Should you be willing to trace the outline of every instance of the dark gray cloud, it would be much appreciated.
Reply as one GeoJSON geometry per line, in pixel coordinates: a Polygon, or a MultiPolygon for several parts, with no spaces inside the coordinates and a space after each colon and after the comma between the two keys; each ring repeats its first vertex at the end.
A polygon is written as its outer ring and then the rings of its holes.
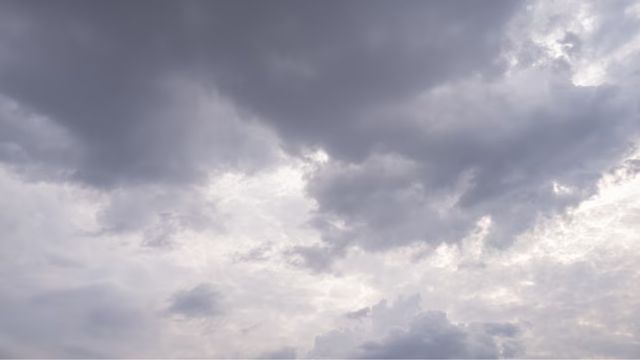
{"type": "MultiPolygon", "coordinates": [[[[633,16],[626,16],[628,2],[605,5],[603,23],[589,39],[577,39],[574,33],[558,24],[556,30],[567,34],[557,42],[564,47],[567,42],[589,42],[589,46],[573,46],[567,59],[548,58],[542,45],[530,43],[527,34],[511,43],[508,51],[520,62],[512,69],[495,77],[471,76],[462,80],[454,79],[430,89],[425,89],[368,109],[366,121],[360,121],[357,136],[350,136],[352,147],[365,142],[372,144],[363,158],[348,157],[336,150],[339,146],[328,146],[327,151],[334,158],[310,176],[309,193],[318,201],[318,211],[312,223],[324,234],[325,246],[302,247],[295,250],[314,271],[325,268],[351,244],[370,250],[383,250],[416,242],[435,244],[458,241],[470,231],[481,217],[490,216],[492,220],[489,242],[498,246],[507,246],[537,218],[563,210],[593,192],[593,186],[601,173],[614,165],[638,134],[638,97],[633,95],[638,76],[614,74],[630,68],[629,63],[618,60],[611,65],[615,80],[598,87],[578,87],[574,83],[575,72],[581,69],[571,61],[582,61],[605,48],[616,51],[630,41],[622,29],[637,29],[640,24],[633,16]],[[536,64],[525,60],[532,52],[537,54],[536,64]]],[[[539,31],[528,21],[510,24],[532,31],[539,31]]],[[[569,23],[570,19],[559,17],[552,24],[569,23]]]]}
{"type": "MultiPolygon", "coordinates": [[[[435,243],[458,238],[476,218],[477,209],[440,219],[436,209],[423,206],[438,195],[443,194],[465,174],[472,173],[473,186],[460,199],[461,208],[478,207],[488,198],[504,204],[503,196],[543,197],[539,188],[519,190],[532,182],[549,178],[530,175],[553,171],[539,161],[565,148],[566,135],[598,130],[587,122],[566,121],[554,127],[555,137],[547,137],[545,129],[552,125],[538,118],[554,117],[553,109],[533,109],[531,113],[491,114],[503,117],[527,117],[531,120],[511,131],[480,128],[455,120],[446,134],[437,133],[423,123],[426,118],[456,116],[452,105],[463,100],[454,94],[433,100],[422,112],[427,115],[410,116],[391,110],[440,85],[474,76],[490,81],[500,77],[506,65],[501,54],[507,44],[504,30],[519,6],[511,1],[482,4],[408,1],[399,4],[384,2],[281,2],[267,6],[245,2],[155,2],[151,12],[147,2],[114,2],[92,5],[77,1],[51,2],[3,3],[6,32],[0,40],[9,53],[0,64],[1,92],[25,108],[40,113],[63,128],[75,140],[78,157],[67,165],[73,175],[93,184],[110,185],[125,181],[182,182],[199,178],[212,169],[236,167],[246,170],[270,160],[277,149],[277,142],[265,139],[266,130],[254,129],[248,119],[253,114],[277,130],[288,150],[321,146],[335,160],[313,178],[309,191],[321,205],[317,225],[329,228],[331,216],[351,224],[352,232],[325,236],[331,247],[355,242],[372,250],[423,240],[435,243]],[[407,161],[411,169],[390,170],[388,166],[401,166],[407,161]],[[340,164],[361,168],[345,173],[340,164]],[[389,159],[376,165],[376,153],[389,159]],[[426,226],[415,225],[416,218],[424,219],[426,226]],[[544,135],[544,146],[538,146],[544,135]]],[[[519,230],[527,224],[531,208],[500,210],[493,217],[510,217],[499,223],[519,230]]],[[[332,256],[318,256],[302,254],[305,259],[318,259],[316,268],[326,267],[332,256]]],[[[34,137],[16,140],[14,147],[31,150],[34,137]]],[[[151,235],[151,243],[163,243],[162,236],[151,235]]],[[[556,165],[564,168],[573,158],[556,165]]],[[[473,101],[480,94],[467,94],[473,101]]]]}
{"type": "Polygon", "coordinates": [[[220,314],[221,310],[221,295],[212,285],[203,283],[198,285],[191,289],[187,290],[181,290],[175,293],[170,300],[170,304],[167,309],[167,312],[174,315],[182,316],[186,318],[206,318],[220,314]]]}
{"type": "MultiPolygon", "coordinates": [[[[0,356],[83,357],[193,354],[236,356],[259,353],[268,358],[288,358],[305,353],[318,328],[335,329],[316,337],[310,357],[418,358],[439,357],[510,357],[525,354],[521,335],[534,347],[533,355],[630,357],[638,354],[635,302],[631,301],[633,257],[622,268],[615,257],[599,265],[536,265],[536,277],[522,275],[532,254],[555,255],[545,248],[510,256],[482,246],[505,247],[542,216],[558,214],[593,193],[595,181],[619,159],[640,129],[637,62],[640,9],[631,0],[594,3],[568,11],[575,3],[494,1],[490,2],[353,0],[349,1],[151,1],[11,0],[0,2],[0,191],[6,205],[0,209],[0,356]],[[398,254],[370,254],[420,243],[428,250],[444,243],[455,243],[484,226],[490,234],[474,245],[446,246],[437,266],[420,267],[432,253],[412,263],[398,254]],[[236,187],[201,181],[228,171],[250,173],[281,161],[289,171],[275,176],[282,188],[258,178],[224,180],[255,183],[236,187]],[[376,294],[396,293],[417,286],[447,311],[424,311],[417,296],[365,307],[360,301],[376,294]],[[233,234],[220,234],[226,206],[233,211],[233,234]],[[183,242],[160,253],[129,245],[132,238],[154,248],[183,242]],[[206,283],[177,290],[213,277],[211,273],[226,277],[220,288],[206,283]],[[338,258],[348,259],[335,274],[322,273],[338,258]],[[310,160],[317,149],[327,154],[328,161],[310,160]],[[212,319],[225,321],[224,329],[210,329],[212,319]],[[612,305],[621,309],[614,317],[602,315],[612,305]],[[509,261],[496,272],[491,262],[509,261]],[[232,302],[238,311],[225,312],[224,305],[232,302]],[[531,334],[520,320],[529,317],[531,334]],[[232,195],[210,194],[232,188],[232,195]],[[316,272],[299,272],[291,263],[316,272]],[[298,192],[304,182],[307,198],[298,192]]],[[[629,252],[629,243],[594,253],[629,252]]],[[[603,224],[574,230],[580,237],[603,224]]]]}
{"type": "Polygon", "coordinates": [[[40,116],[20,107],[16,102],[4,97],[0,96],[0,162],[8,165],[16,171],[20,172],[24,176],[35,179],[59,180],[69,177],[67,163],[78,160],[76,142],[66,129],[42,116],[40,116]]]}
{"type": "MultiPolygon", "coordinates": [[[[308,190],[318,202],[318,211],[313,222],[323,233],[328,248],[342,249],[352,244],[369,250],[381,250],[417,242],[432,244],[458,241],[470,231],[482,216],[491,216],[490,243],[499,246],[508,245],[539,216],[559,211],[592,193],[601,172],[614,166],[620,155],[630,149],[631,142],[639,132],[636,100],[628,98],[629,84],[618,87],[576,87],[571,84],[565,70],[533,70],[492,82],[473,80],[460,82],[428,92],[418,101],[417,110],[402,111],[395,123],[388,116],[378,123],[385,131],[379,142],[385,146],[362,161],[355,162],[340,160],[331,161],[321,166],[311,175],[308,190]],[[571,191],[557,191],[560,185],[571,191]],[[534,79],[539,82],[534,85],[526,84],[534,79]]],[[[343,251],[332,251],[321,247],[299,250],[311,268],[331,264],[331,255],[340,255],[343,251]]]]}
{"type": "Polygon", "coordinates": [[[190,80],[191,51],[182,47],[189,43],[189,24],[185,16],[191,6],[160,2],[153,4],[154,10],[148,11],[148,3],[109,2],[91,5],[77,1],[66,1],[56,4],[37,2],[8,2],[2,4],[3,16],[7,29],[0,40],[3,50],[11,53],[0,61],[1,93],[30,110],[44,115],[65,128],[79,143],[80,159],[67,165],[75,171],[75,176],[92,184],[107,185],[125,181],[149,181],[170,182],[191,180],[205,174],[208,169],[234,166],[251,167],[269,160],[273,150],[267,136],[245,124],[236,124],[242,115],[216,93],[214,86],[190,80]]]}
{"type": "Polygon", "coordinates": [[[496,65],[496,55],[501,47],[503,26],[516,7],[516,3],[499,1],[481,5],[458,2],[434,2],[408,1],[397,4],[381,1],[333,1],[318,3],[306,2],[285,2],[257,8],[241,2],[223,10],[225,20],[207,21],[206,15],[200,17],[199,34],[210,34],[216,31],[232,31],[224,45],[230,44],[223,58],[211,57],[225,73],[216,78],[216,83],[240,103],[262,115],[277,128],[290,145],[320,145],[336,157],[364,157],[377,139],[367,129],[370,115],[383,105],[448,80],[462,77],[475,71],[488,72],[496,65]]]}
{"type": "Polygon", "coordinates": [[[2,3],[4,31],[0,41],[7,54],[0,61],[0,92],[62,125],[82,144],[82,158],[76,167],[78,177],[97,185],[129,180],[181,180],[193,178],[209,167],[260,162],[270,152],[256,139],[226,125],[228,114],[195,115],[191,108],[199,106],[191,93],[180,98],[170,84],[173,79],[188,79],[208,89],[218,89],[230,99],[274,125],[285,138],[287,145],[322,145],[335,154],[364,155],[374,139],[362,132],[362,124],[373,107],[452,78],[457,78],[492,66],[501,43],[502,26],[508,19],[516,3],[499,1],[481,5],[454,1],[445,3],[410,1],[395,4],[379,1],[280,2],[268,5],[249,2],[128,2],[120,1],[90,4],[80,1],[43,2],[14,2],[2,3]]]}
{"type": "MultiPolygon", "coordinates": [[[[333,159],[312,176],[309,192],[320,204],[316,224],[323,231],[329,247],[342,249],[352,243],[374,251],[417,241],[436,243],[459,240],[481,216],[490,215],[494,221],[492,232],[495,244],[507,244],[541,212],[560,208],[581,197],[556,197],[548,191],[553,180],[586,190],[636,130],[637,109],[620,100],[620,86],[577,88],[571,84],[568,60],[557,60],[545,69],[525,60],[516,68],[508,68],[505,54],[524,46],[516,56],[523,60],[535,47],[527,38],[516,41],[505,36],[520,8],[519,3],[501,1],[488,3],[407,1],[400,4],[381,1],[280,2],[267,5],[248,2],[131,2],[118,1],[93,4],[73,0],[54,2],[3,2],[3,32],[0,43],[7,54],[0,59],[0,93],[61,127],[74,140],[75,158],[41,150],[39,135],[8,127],[15,141],[3,143],[3,158],[18,163],[34,158],[47,164],[67,161],[67,171],[91,184],[110,185],[125,182],[185,182],[200,178],[213,169],[254,169],[274,158],[279,144],[251,119],[256,118],[278,131],[284,147],[292,152],[319,146],[333,159]],[[545,101],[528,103],[528,95],[543,96],[545,101]],[[347,228],[333,229],[336,221],[348,224],[347,228]],[[437,201],[453,201],[449,209],[437,201]]],[[[624,46],[620,31],[638,26],[633,22],[614,24],[609,20],[625,10],[623,4],[607,7],[605,22],[617,31],[590,40],[614,48],[624,46]]],[[[326,267],[336,250],[299,249],[295,250],[316,268],[326,267]]],[[[591,51],[575,33],[567,30],[560,43],[576,56],[591,51]]]]}

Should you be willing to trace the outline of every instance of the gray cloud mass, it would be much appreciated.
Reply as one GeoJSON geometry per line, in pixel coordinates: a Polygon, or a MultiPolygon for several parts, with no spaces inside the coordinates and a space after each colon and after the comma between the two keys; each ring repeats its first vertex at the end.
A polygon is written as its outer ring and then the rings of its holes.
{"type": "Polygon", "coordinates": [[[334,330],[316,337],[310,357],[349,358],[381,359],[394,358],[410,359],[417,358],[495,358],[503,356],[510,357],[517,356],[519,343],[515,340],[519,330],[516,325],[507,323],[467,324],[455,324],[448,319],[446,313],[438,311],[421,311],[419,303],[420,298],[414,295],[406,298],[402,298],[389,305],[385,299],[371,308],[370,330],[364,334],[372,338],[361,338],[362,334],[344,329],[334,330]],[[383,334],[377,334],[381,329],[383,334]]]}
{"type": "MultiPolygon", "coordinates": [[[[469,9],[460,2],[430,3],[411,1],[398,5],[377,1],[364,6],[357,2],[281,2],[267,6],[244,2],[156,2],[150,12],[145,2],[114,1],[93,5],[78,1],[63,1],[54,5],[45,1],[3,3],[4,16],[10,18],[2,41],[10,55],[2,58],[1,92],[29,108],[48,115],[68,129],[83,142],[86,157],[78,166],[79,177],[92,183],[108,184],[129,179],[156,179],[185,180],[197,175],[209,152],[235,150],[218,159],[222,162],[237,161],[238,142],[220,145],[208,144],[199,150],[195,132],[212,131],[212,140],[220,142],[213,123],[226,121],[213,116],[199,121],[184,113],[166,115],[175,99],[166,83],[174,76],[192,79],[206,87],[213,86],[231,99],[263,117],[294,143],[318,143],[344,154],[361,153],[370,145],[359,132],[357,124],[368,107],[490,65],[499,46],[500,29],[494,26],[507,20],[513,3],[498,2],[469,9]],[[354,134],[363,140],[352,143],[354,134]]],[[[234,136],[233,130],[224,129],[225,137],[234,136]]]]}
{"type": "Polygon", "coordinates": [[[187,318],[196,318],[213,316],[217,314],[221,311],[220,306],[220,295],[211,284],[200,284],[191,289],[179,291],[172,296],[170,304],[167,309],[168,313],[186,317],[187,318]]]}
{"type": "Polygon", "coordinates": [[[0,2],[0,328],[0,357],[358,358],[639,357],[640,353],[636,285],[638,197],[640,5],[635,1],[433,1],[405,0],[150,1],[9,0],[0,2]]]}

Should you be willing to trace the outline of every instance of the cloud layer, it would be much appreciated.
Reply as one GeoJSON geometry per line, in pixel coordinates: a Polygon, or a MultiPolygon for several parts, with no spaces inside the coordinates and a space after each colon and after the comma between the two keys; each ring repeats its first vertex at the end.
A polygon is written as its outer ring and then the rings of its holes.
{"type": "Polygon", "coordinates": [[[0,4],[0,238],[0,356],[8,357],[443,358],[546,357],[638,357],[637,252],[639,111],[637,59],[640,48],[640,7],[632,1],[493,2],[287,1],[260,3],[245,1],[33,1],[6,1],[0,4]]]}

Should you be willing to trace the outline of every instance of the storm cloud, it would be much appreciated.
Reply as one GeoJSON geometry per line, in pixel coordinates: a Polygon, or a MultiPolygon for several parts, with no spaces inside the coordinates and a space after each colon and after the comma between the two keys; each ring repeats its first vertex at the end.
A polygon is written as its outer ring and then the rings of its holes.
{"type": "Polygon", "coordinates": [[[77,136],[86,153],[78,165],[78,176],[88,182],[108,185],[121,179],[190,180],[204,167],[252,160],[264,154],[258,138],[255,145],[246,130],[233,127],[233,112],[199,113],[198,96],[184,91],[217,92],[271,123],[294,144],[334,145],[344,154],[363,154],[369,144],[349,144],[364,110],[377,103],[383,103],[437,83],[490,65],[500,44],[500,23],[507,21],[513,3],[493,3],[491,7],[458,3],[426,3],[414,1],[396,5],[383,2],[328,2],[323,4],[288,2],[267,5],[244,2],[215,2],[193,1],[183,4],[165,1],[154,3],[152,10],[147,3],[118,1],[92,5],[77,1],[64,1],[54,5],[44,1],[3,3],[3,51],[0,92],[30,109],[45,114],[77,136]],[[249,154],[245,159],[239,151],[246,140],[249,154]],[[208,163],[212,154],[221,153],[214,163],[208,163]]]}
{"type": "Polygon", "coordinates": [[[0,355],[5,357],[432,358],[561,357],[637,357],[640,353],[636,278],[638,217],[639,103],[640,8],[635,1],[390,1],[386,0],[312,1],[149,1],[12,0],[0,2],[0,355]]]}

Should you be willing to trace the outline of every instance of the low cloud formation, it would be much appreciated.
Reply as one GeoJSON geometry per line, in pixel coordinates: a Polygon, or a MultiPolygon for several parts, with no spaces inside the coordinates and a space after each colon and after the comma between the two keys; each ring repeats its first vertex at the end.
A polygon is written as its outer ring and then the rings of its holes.
{"type": "Polygon", "coordinates": [[[590,194],[601,170],[613,166],[617,155],[629,148],[629,135],[637,133],[637,109],[633,103],[626,103],[625,95],[614,89],[577,88],[556,82],[550,74],[534,72],[510,78],[501,83],[464,83],[427,94],[425,102],[430,103],[425,118],[411,119],[406,129],[389,129],[389,131],[407,131],[385,145],[392,153],[377,153],[358,163],[331,161],[321,167],[312,175],[308,191],[318,201],[319,210],[315,220],[330,246],[342,247],[351,243],[369,250],[382,250],[415,242],[439,243],[459,241],[471,230],[475,221],[487,215],[493,218],[492,243],[505,247],[540,214],[560,210],[590,194]],[[451,122],[439,124],[439,108],[444,116],[451,116],[449,108],[464,109],[451,122]],[[579,190],[573,193],[558,194],[554,189],[555,181],[579,190]],[[535,79],[538,85],[526,89],[527,94],[518,94],[521,84],[535,79]],[[490,98],[476,103],[482,97],[490,98]]]}
{"type": "Polygon", "coordinates": [[[0,352],[0,357],[288,358],[303,357],[358,358],[639,357],[638,253],[640,114],[639,99],[640,7],[635,1],[469,1],[285,0],[276,2],[183,0],[95,1],[8,0],[0,2],[0,352]]]}
{"type": "MultiPolygon", "coordinates": [[[[419,242],[433,244],[458,242],[472,230],[475,223],[484,216],[492,217],[491,242],[498,247],[508,246],[540,216],[556,213],[592,194],[600,174],[613,166],[621,154],[628,150],[639,133],[637,99],[632,90],[638,83],[637,76],[622,76],[612,69],[607,82],[594,86],[578,86],[576,78],[584,71],[579,63],[594,55],[592,49],[607,45],[622,51],[621,47],[632,47],[636,40],[616,38],[598,37],[618,28],[640,26],[634,16],[629,15],[631,6],[614,4],[606,8],[607,18],[615,13],[625,20],[618,24],[606,23],[596,29],[582,30],[581,37],[593,48],[563,47],[561,54],[551,54],[549,48],[566,40],[535,38],[547,35],[541,25],[525,17],[517,16],[510,22],[512,48],[503,54],[511,58],[514,66],[496,78],[480,74],[428,88],[385,105],[367,114],[367,128],[362,128],[358,139],[366,138],[373,144],[364,157],[346,157],[327,147],[331,159],[317,168],[310,176],[308,191],[318,203],[318,211],[313,221],[324,235],[325,247],[337,249],[321,251],[329,257],[319,262],[318,248],[302,251],[311,268],[329,267],[333,258],[344,253],[341,249],[351,246],[376,251],[419,242]],[[534,67],[527,60],[533,50],[539,53],[534,67]]],[[[609,60],[611,69],[628,68],[633,62],[625,56],[609,60]]],[[[539,4],[530,6],[530,11],[543,13],[557,11],[555,7],[539,4]]],[[[568,23],[581,20],[568,14],[559,13],[568,23]]],[[[574,36],[573,30],[559,27],[552,30],[574,36]]]]}
{"type": "Polygon", "coordinates": [[[519,329],[516,325],[509,323],[495,323],[455,324],[448,319],[446,313],[438,311],[421,311],[420,306],[420,296],[401,298],[391,305],[384,300],[372,307],[369,322],[359,328],[333,330],[316,338],[310,357],[326,357],[333,358],[340,357],[373,359],[456,358],[491,358],[516,356],[523,350],[517,340],[519,329]]]}
{"type": "Polygon", "coordinates": [[[362,145],[347,143],[357,132],[357,120],[368,106],[489,66],[500,45],[501,24],[506,23],[515,4],[502,1],[483,6],[412,1],[393,5],[382,1],[316,4],[289,1],[270,5],[252,5],[248,3],[191,1],[180,5],[169,1],[135,3],[111,2],[93,6],[80,1],[66,0],[54,5],[44,1],[25,3],[16,1],[3,4],[2,48],[12,55],[3,57],[0,66],[0,92],[26,108],[45,115],[71,132],[78,139],[84,155],[75,166],[79,178],[95,185],[109,185],[126,181],[190,181],[206,167],[261,164],[270,152],[248,123],[235,124],[238,111],[224,102],[226,98],[265,119],[294,145],[314,144],[335,145],[347,153],[362,152],[362,145]],[[214,89],[225,95],[220,100],[214,89]]]}

